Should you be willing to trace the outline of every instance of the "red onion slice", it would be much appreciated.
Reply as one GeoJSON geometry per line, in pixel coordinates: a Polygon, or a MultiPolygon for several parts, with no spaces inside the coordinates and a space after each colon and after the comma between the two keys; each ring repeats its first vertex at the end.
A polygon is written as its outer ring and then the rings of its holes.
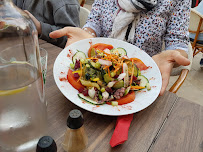
{"type": "Polygon", "coordinates": [[[111,66],[112,64],[112,62],[107,60],[99,59],[98,58],[98,62],[102,65],[104,65],[111,66]]]}
{"type": "Polygon", "coordinates": [[[126,73],[122,73],[118,76],[117,80],[118,78],[118,81],[122,80],[126,75],[126,73]]]}

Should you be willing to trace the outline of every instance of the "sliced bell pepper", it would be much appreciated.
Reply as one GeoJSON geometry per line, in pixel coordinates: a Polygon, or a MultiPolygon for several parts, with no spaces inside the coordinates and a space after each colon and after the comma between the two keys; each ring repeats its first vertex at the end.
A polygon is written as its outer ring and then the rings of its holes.
{"type": "Polygon", "coordinates": [[[99,91],[100,89],[100,87],[97,83],[89,81],[83,80],[80,79],[80,81],[83,86],[90,87],[96,87],[99,91]]]}

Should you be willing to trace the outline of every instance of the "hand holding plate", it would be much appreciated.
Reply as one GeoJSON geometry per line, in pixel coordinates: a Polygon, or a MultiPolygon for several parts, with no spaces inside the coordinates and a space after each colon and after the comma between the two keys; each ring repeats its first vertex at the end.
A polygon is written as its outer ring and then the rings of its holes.
{"type": "Polygon", "coordinates": [[[190,61],[185,57],[187,56],[185,52],[182,50],[166,50],[168,51],[163,51],[162,53],[155,55],[152,57],[158,66],[162,76],[162,89],[161,87],[160,95],[164,95],[163,94],[166,89],[167,85],[168,85],[171,71],[175,64],[176,65],[181,65],[186,66],[190,64],[190,61]]]}
{"type": "Polygon", "coordinates": [[[82,28],[74,27],[66,27],[62,29],[61,29],[51,32],[49,36],[52,38],[59,38],[63,36],[67,36],[68,38],[67,42],[65,47],[69,46],[71,44],[80,40],[86,39],[89,38],[93,38],[93,36],[87,32],[81,29],[82,28]]]}

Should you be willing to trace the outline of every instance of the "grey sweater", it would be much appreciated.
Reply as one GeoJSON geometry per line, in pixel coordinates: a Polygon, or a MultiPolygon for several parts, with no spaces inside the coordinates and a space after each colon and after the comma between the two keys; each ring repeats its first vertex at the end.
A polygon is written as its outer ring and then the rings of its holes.
{"type": "Polygon", "coordinates": [[[78,27],[79,25],[79,8],[80,8],[79,4],[77,0],[13,0],[14,4],[20,8],[24,10],[27,10],[40,21],[41,25],[42,31],[41,35],[39,37],[44,40],[48,42],[58,46],[64,48],[67,41],[67,37],[63,37],[58,39],[52,39],[49,37],[49,33],[58,29],[68,26],[78,27]]]}

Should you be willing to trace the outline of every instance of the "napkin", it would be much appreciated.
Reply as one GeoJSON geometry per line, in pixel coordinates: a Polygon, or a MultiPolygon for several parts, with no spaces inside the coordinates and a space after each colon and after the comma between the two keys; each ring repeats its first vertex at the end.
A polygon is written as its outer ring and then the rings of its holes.
{"type": "Polygon", "coordinates": [[[114,147],[125,142],[128,138],[128,132],[131,122],[133,119],[133,114],[131,114],[129,115],[119,116],[117,119],[116,126],[114,132],[110,141],[110,145],[113,147],[114,147]]]}

